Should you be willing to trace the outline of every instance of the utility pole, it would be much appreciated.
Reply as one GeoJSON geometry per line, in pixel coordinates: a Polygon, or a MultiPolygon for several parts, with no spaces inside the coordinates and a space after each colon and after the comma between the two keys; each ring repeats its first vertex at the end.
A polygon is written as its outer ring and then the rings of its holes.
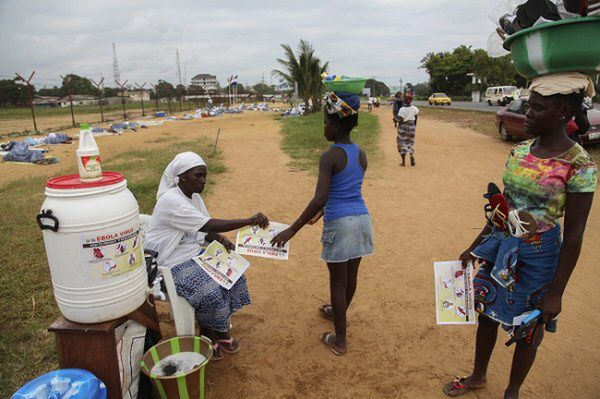
{"type": "Polygon", "coordinates": [[[72,123],[73,127],[76,127],[76,123],[75,123],[73,107],[71,92],[71,87],[72,75],[67,75],[68,79],[62,76],[62,75],[60,76],[64,81],[66,80],[68,96],[69,98],[70,108],[72,119],[72,123]]]}
{"type": "Polygon", "coordinates": [[[155,95],[155,99],[156,111],[158,114],[159,110],[159,106],[158,89],[157,91],[158,83],[157,85],[151,84],[154,89],[155,95]]]}
{"type": "Polygon", "coordinates": [[[114,80],[117,82],[121,81],[120,80],[120,75],[118,67],[118,63],[117,59],[116,48],[115,43],[112,43],[113,51],[113,68],[114,80]]]}
{"type": "Polygon", "coordinates": [[[400,89],[402,94],[404,94],[403,78],[402,80],[402,78],[399,80],[400,84],[400,89]]]}
{"type": "Polygon", "coordinates": [[[34,131],[37,131],[37,127],[36,123],[34,110],[33,101],[32,85],[30,83],[35,73],[35,71],[33,71],[30,76],[27,80],[23,78],[20,74],[16,73],[15,73],[19,80],[20,80],[26,83],[28,90],[28,94],[29,102],[31,110],[34,127],[34,131]]]}
{"type": "Polygon", "coordinates": [[[125,85],[127,84],[128,80],[127,80],[122,84],[117,81],[115,81],[117,85],[121,88],[121,94],[123,111],[123,115],[125,120],[127,120],[126,110],[125,103],[124,90],[125,92],[125,85]]]}
{"type": "Polygon", "coordinates": [[[102,76],[98,84],[92,79],[89,80],[97,87],[99,94],[99,103],[101,115],[101,120],[102,124],[104,122],[103,111],[102,96],[103,88],[101,88],[102,82],[103,84],[104,79],[102,76]]]}
{"type": "Polygon", "coordinates": [[[146,84],[146,82],[144,82],[141,86],[136,82],[134,82],[136,86],[137,86],[139,90],[142,108],[142,116],[145,116],[145,112],[143,98],[143,89],[146,84]]]}

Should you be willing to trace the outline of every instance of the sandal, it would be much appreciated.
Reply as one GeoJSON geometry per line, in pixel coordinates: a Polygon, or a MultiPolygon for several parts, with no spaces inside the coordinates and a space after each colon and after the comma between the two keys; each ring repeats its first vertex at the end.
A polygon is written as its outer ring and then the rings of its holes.
{"type": "MultiPolygon", "coordinates": [[[[319,309],[320,314],[325,318],[331,321],[334,321],[333,310],[332,305],[330,304],[323,304],[319,309]]],[[[348,319],[346,323],[347,328],[349,325],[348,319]]]]}
{"type": "Polygon", "coordinates": [[[446,395],[451,397],[455,397],[460,396],[470,391],[483,388],[484,385],[480,386],[476,386],[468,384],[466,381],[468,377],[456,377],[453,381],[445,385],[443,390],[446,395]]]}
{"type": "Polygon", "coordinates": [[[335,334],[331,333],[324,333],[321,338],[322,343],[336,355],[341,356],[346,354],[346,352],[342,352],[338,350],[338,348],[329,343],[329,338],[331,337],[335,337],[335,334]]]}
{"type": "Polygon", "coordinates": [[[220,347],[218,343],[217,343],[213,345],[213,354],[210,360],[211,361],[219,361],[223,359],[224,357],[220,350],[220,347]]]}
{"type": "Polygon", "coordinates": [[[231,338],[229,339],[225,339],[217,340],[217,345],[219,345],[220,351],[226,354],[234,354],[239,352],[240,351],[240,347],[239,342],[234,339],[235,338],[231,338]]]}

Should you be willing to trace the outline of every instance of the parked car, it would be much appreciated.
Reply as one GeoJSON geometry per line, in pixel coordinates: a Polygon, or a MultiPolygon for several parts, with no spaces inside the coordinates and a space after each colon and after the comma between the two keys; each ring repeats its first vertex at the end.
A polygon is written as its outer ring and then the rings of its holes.
{"type": "MultiPolygon", "coordinates": [[[[525,115],[529,107],[528,98],[524,97],[513,101],[506,107],[499,110],[496,114],[496,124],[500,135],[503,140],[508,141],[514,138],[521,139],[527,139],[535,137],[524,130],[525,119],[525,115]]],[[[580,136],[583,144],[600,142],[600,111],[586,104],[588,118],[590,122],[590,128],[585,135],[580,136]]]]}
{"type": "Polygon", "coordinates": [[[441,105],[443,106],[444,104],[451,105],[451,98],[449,97],[444,93],[433,93],[428,99],[429,105],[441,105]]]}
{"type": "Polygon", "coordinates": [[[495,104],[504,106],[508,104],[519,97],[519,89],[514,86],[498,86],[496,87],[488,87],[485,93],[484,97],[484,101],[488,103],[491,106],[495,104]]]}

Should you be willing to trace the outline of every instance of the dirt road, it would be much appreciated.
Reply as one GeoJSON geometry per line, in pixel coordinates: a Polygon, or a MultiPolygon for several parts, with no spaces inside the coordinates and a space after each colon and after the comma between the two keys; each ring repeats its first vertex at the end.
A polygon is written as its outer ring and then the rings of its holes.
{"type": "MultiPolygon", "coordinates": [[[[431,120],[420,120],[417,136],[417,167],[399,168],[395,143],[395,132],[388,120],[389,110],[382,109],[382,157],[370,165],[364,190],[374,221],[376,236],[376,256],[365,259],[360,272],[359,288],[349,314],[349,355],[337,358],[319,342],[320,333],[331,330],[332,324],[318,315],[317,307],[328,300],[328,280],[326,267],[319,259],[320,226],[305,227],[292,242],[292,257],[287,263],[253,258],[248,275],[254,303],[234,318],[234,333],[244,346],[242,352],[210,367],[209,376],[211,398],[346,398],[363,397],[386,398],[442,398],[441,386],[455,375],[465,375],[470,371],[475,327],[435,326],[432,261],[455,259],[474,237],[482,223],[483,191],[490,180],[499,181],[509,145],[477,133],[431,120]]],[[[223,135],[222,147],[229,174],[219,184],[208,204],[215,217],[245,216],[260,209],[273,220],[291,223],[310,199],[314,189],[315,178],[304,172],[293,172],[286,164],[289,158],[280,152],[278,125],[266,117],[242,129],[223,135]]],[[[591,328],[600,321],[600,316],[590,310],[600,305],[600,300],[593,296],[598,273],[593,267],[600,240],[600,206],[597,201],[591,218],[582,258],[566,296],[559,334],[547,337],[531,376],[523,390],[523,398],[595,397],[600,391],[600,343],[591,328]]],[[[502,335],[490,369],[489,386],[476,397],[500,397],[508,378],[512,349],[504,348],[502,335]]]]}
{"type": "MultiPolygon", "coordinates": [[[[303,229],[292,241],[290,261],[284,262],[253,258],[248,274],[253,303],[234,317],[234,334],[243,345],[240,353],[208,366],[209,398],[442,398],[441,387],[455,375],[466,375],[471,367],[475,327],[436,326],[435,317],[432,262],[455,259],[474,237],[483,223],[482,194],[489,180],[500,181],[502,168],[510,146],[493,138],[433,120],[420,119],[416,139],[416,167],[399,168],[393,127],[386,108],[376,111],[382,116],[381,157],[371,160],[363,192],[373,217],[376,237],[376,256],[363,260],[357,293],[349,314],[349,355],[337,358],[318,341],[321,333],[332,330],[332,324],[318,315],[318,307],[329,300],[327,267],[320,261],[320,224],[303,229]]],[[[280,125],[267,113],[249,113],[225,117],[217,121],[184,121],[121,136],[98,139],[105,156],[141,146],[156,145],[167,134],[180,138],[204,136],[214,138],[217,123],[223,128],[220,142],[228,172],[220,178],[207,204],[214,218],[246,217],[260,210],[276,221],[292,223],[312,196],[316,177],[288,167],[289,158],[280,150],[280,125]]],[[[594,327],[600,324],[599,308],[597,258],[600,253],[600,201],[596,202],[592,211],[582,257],[565,296],[558,334],[547,336],[521,397],[525,398],[597,398],[600,391],[600,344],[594,327]]],[[[471,397],[500,397],[508,379],[512,348],[505,348],[502,334],[490,368],[488,387],[471,397]]],[[[76,144],[54,150],[65,162],[49,167],[0,165],[1,184],[22,175],[42,173],[50,176],[75,167],[69,156],[76,144]]]]}

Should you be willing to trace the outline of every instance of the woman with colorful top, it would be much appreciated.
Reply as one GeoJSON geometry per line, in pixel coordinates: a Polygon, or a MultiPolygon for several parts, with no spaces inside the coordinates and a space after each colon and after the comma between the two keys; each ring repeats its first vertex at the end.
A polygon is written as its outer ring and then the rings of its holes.
{"type": "Polygon", "coordinates": [[[266,216],[260,213],[246,219],[224,220],[211,217],[200,195],[205,187],[208,171],[206,164],[200,156],[192,152],[185,152],[177,155],[165,169],[158,190],[156,203],[146,238],[146,248],[158,251],[158,265],[170,267],[175,283],[177,294],[188,300],[195,310],[196,318],[202,328],[202,333],[212,340],[215,345],[213,360],[223,359],[223,353],[231,354],[240,351],[239,342],[230,336],[230,319],[234,312],[251,303],[246,280],[243,275],[229,290],[224,289],[196,264],[192,259],[203,252],[203,248],[213,241],[218,241],[229,251],[234,250],[235,246],[229,239],[219,233],[235,230],[248,225],[268,226],[269,222],[266,216]]]}
{"type": "Polygon", "coordinates": [[[412,105],[413,96],[412,93],[407,93],[404,97],[404,104],[398,111],[396,118],[398,130],[397,143],[397,147],[402,159],[400,166],[405,166],[405,160],[406,154],[410,154],[411,166],[415,166],[414,149],[417,119],[420,110],[417,107],[412,105]]]}
{"type": "Polygon", "coordinates": [[[321,306],[320,311],[321,315],[334,321],[335,333],[324,333],[320,339],[335,355],[344,355],[347,351],[346,326],[346,312],[356,291],[358,270],[362,257],[373,254],[374,250],[371,219],[361,192],[363,180],[367,166],[367,156],[359,146],[351,141],[350,134],[353,128],[357,125],[360,102],[358,95],[330,93],[326,101],[324,134],[327,140],[335,143],[320,157],[319,174],[315,195],[299,218],[288,228],[273,238],[272,243],[276,245],[283,245],[289,240],[306,224],[320,216],[324,210],[324,228],[321,240],[323,244],[322,259],[329,267],[331,303],[321,306]]]}
{"type": "Polygon", "coordinates": [[[511,215],[493,226],[486,226],[473,243],[460,257],[464,265],[479,259],[482,264],[474,280],[475,306],[480,315],[476,338],[474,367],[471,376],[456,379],[445,386],[444,391],[448,396],[457,396],[485,386],[487,369],[496,341],[499,324],[507,329],[516,327],[512,319],[537,308],[542,312],[542,320],[525,339],[518,339],[514,353],[509,383],[504,398],[517,398],[521,387],[534,361],[539,343],[543,337],[544,325],[548,331],[561,311],[562,296],[580,255],[583,237],[597,182],[597,167],[584,149],[568,137],[565,129],[568,122],[580,108],[584,93],[593,94],[593,84],[587,76],[579,74],[575,80],[561,75],[551,75],[534,79],[531,86],[530,107],[526,115],[525,130],[537,137],[515,145],[509,156],[503,178],[504,194],[511,215]],[[562,239],[559,220],[564,214],[564,233],[562,239]]]}

